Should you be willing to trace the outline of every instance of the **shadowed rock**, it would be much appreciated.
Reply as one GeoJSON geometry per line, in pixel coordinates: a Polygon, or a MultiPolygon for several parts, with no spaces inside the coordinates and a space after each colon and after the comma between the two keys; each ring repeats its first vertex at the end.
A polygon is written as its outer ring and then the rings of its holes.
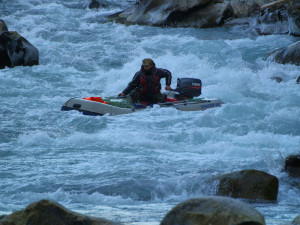
{"type": "Polygon", "coordinates": [[[135,24],[159,26],[197,27],[202,28],[215,27],[223,24],[227,19],[231,18],[242,17],[250,15],[257,9],[258,4],[253,1],[240,1],[218,0],[192,0],[188,1],[184,0],[162,0],[158,1],[154,0],[144,0],[130,9],[124,11],[128,13],[121,12],[110,17],[119,22],[127,24],[135,24]]]}
{"type": "Polygon", "coordinates": [[[213,196],[209,197],[203,197],[195,199],[188,200],[175,206],[169,213],[165,216],[160,225],[186,225],[190,224],[197,225],[240,225],[264,225],[265,223],[263,216],[255,209],[249,205],[238,200],[226,197],[220,197],[213,196]]]}
{"type": "Polygon", "coordinates": [[[89,5],[90,10],[91,9],[95,8],[98,9],[102,7],[106,7],[106,5],[100,1],[96,0],[92,0],[89,5]]]}
{"type": "Polygon", "coordinates": [[[9,31],[8,30],[8,29],[4,21],[0,19],[0,33],[5,32],[9,31]]]}
{"type": "Polygon", "coordinates": [[[217,195],[227,196],[235,198],[239,198],[259,200],[264,200],[273,201],[277,200],[277,198],[279,183],[278,179],[276,177],[261,171],[253,170],[244,170],[240,171],[231,173],[223,175],[216,179],[219,180],[219,184],[217,192],[217,195]]]}
{"type": "Polygon", "coordinates": [[[9,32],[6,25],[4,21],[0,20],[0,69],[2,69],[6,66],[10,67],[19,66],[31,66],[39,64],[39,52],[37,48],[36,48],[23,37],[16,32],[9,32]]]}
{"type": "Polygon", "coordinates": [[[267,53],[266,57],[263,58],[266,60],[272,60],[278,63],[283,64],[294,64],[298,66],[300,65],[300,41],[297,42],[287,47],[276,49],[268,53],[267,53]]]}
{"type": "Polygon", "coordinates": [[[292,156],[288,156],[285,161],[285,167],[284,167],[286,172],[291,176],[300,177],[300,155],[290,155],[292,156]]]}
{"type": "Polygon", "coordinates": [[[46,225],[50,224],[61,225],[75,225],[73,224],[82,225],[117,225],[117,223],[112,222],[105,219],[99,218],[93,218],[78,214],[70,211],[57,203],[47,200],[43,200],[31,204],[23,210],[15,212],[7,216],[0,217],[0,225],[46,225]]]}

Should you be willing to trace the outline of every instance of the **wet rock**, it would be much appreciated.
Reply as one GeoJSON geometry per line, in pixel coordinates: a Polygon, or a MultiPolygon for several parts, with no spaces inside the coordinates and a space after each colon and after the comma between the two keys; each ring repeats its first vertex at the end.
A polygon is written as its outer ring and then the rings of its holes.
{"type": "Polygon", "coordinates": [[[39,53],[37,49],[23,37],[16,32],[12,32],[8,31],[7,27],[3,20],[0,20],[0,69],[2,69],[6,66],[10,67],[19,66],[31,66],[39,64],[39,53]]]}
{"type": "Polygon", "coordinates": [[[4,21],[0,19],[0,33],[5,32],[9,31],[8,30],[7,26],[4,21]]]}
{"type": "Polygon", "coordinates": [[[285,160],[285,167],[284,167],[286,172],[291,176],[300,177],[300,155],[290,155],[292,156],[288,156],[285,160]]]}
{"type": "Polygon", "coordinates": [[[289,17],[289,22],[290,34],[296,36],[300,36],[300,3],[296,3],[296,0],[293,5],[292,4],[288,11],[289,17]]]}
{"type": "Polygon", "coordinates": [[[300,215],[299,215],[293,220],[292,225],[300,225],[300,215]]]}
{"type": "Polygon", "coordinates": [[[91,9],[95,8],[98,9],[102,7],[106,7],[107,6],[103,3],[97,0],[92,0],[89,5],[90,10],[91,9]]]}
{"type": "Polygon", "coordinates": [[[212,225],[240,225],[245,224],[260,225],[264,225],[265,223],[263,216],[255,209],[249,205],[238,200],[226,197],[220,197],[213,196],[209,197],[203,197],[195,199],[188,200],[175,206],[171,211],[166,214],[160,225],[185,225],[190,224],[205,225],[209,224],[212,225]]]}
{"type": "Polygon", "coordinates": [[[1,54],[0,58],[4,58],[6,63],[4,66],[1,62],[1,67],[6,66],[10,67],[19,66],[29,66],[38,65],[39,63],[39,53],[37,49],[30,43],[24,38],[16,32],[4,32],[0,34],[0,50],[1,54]]]}
{"type": "Polygon", "coordinates": [[[227,24],[231,25],[236,24],[236,20],[235,23],[227,22],[239,18],[246,18],[258,12],[260,5],[266,1],[251,0],[247,1],[233,0],[192,0],[188,1],[184,0],[162,0],[160,1],[152,0],[141,1],[132,8],[129,14],[123,14],[121,12],[112,16],[117,22],[128,24],[136,24],[158,26],[192,27],[205,28],[220,26],[220,25],[227,24]],[[118,17],[118,15],[122,16],[121,21],[118,17]]]}
{"type": "Polygon", "coordinates": [[[276,82],[280,83],[284,80],[280,77],[277,76],[273,77],[271,79],[276,81],[276,82]]]}
{"type": "Polygon", "coordinates": [[[276,49],[268,53],[267,54],[264,58],[266,60],[272,60],[278,63],[283,64],[287,64],[287,63],[291,64],[300,65],[300,41],[297,42],[287,47],[276,49]]]}
{"type": "Polygon", "coordinates": [[[0,217],[0,225],[28,225],[26,224],[35,225],[44,225],[48,224],[65,225],[71,225],[75,224],[86,225],[117,225],[117,223],[100,218],[93,218],[78,214],[70,211],[57,203],[47,200],[43,200],[31,204],[23,210],[15,212],[7,216],[0,217]]]}
{"type": "Polygon", "coordinates": [[[240,171],[222,175],[223,176],[218,177],[219,183],[217,191],[217,195],[227,196],[235,198],[239,198],[259,200],[275,201],[277,198],[279,183],[278,179],[276,177],[264,172],[255,170],[244,170],[240,171]]]}
{"type": "Polygon", "coordinates": [[[297,84],[300,84],[300,76],[299,76],[296,81],[297,84]]]}
{"type": "Polygon", "coordinates": [[[289,32],[289,26],[288,15],[287,10],[277,10],[273,12],[271,11],[265,11],[262,15],[258,17],[257,24],[255,27],[258,33],[262,35],[282,34],[288,34],[289,32]]]}

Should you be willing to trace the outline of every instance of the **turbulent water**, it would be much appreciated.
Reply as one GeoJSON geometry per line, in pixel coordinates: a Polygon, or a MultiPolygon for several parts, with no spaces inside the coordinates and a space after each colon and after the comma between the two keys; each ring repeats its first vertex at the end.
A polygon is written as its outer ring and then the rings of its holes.
{"type": "Polygon", "coordinates": [[[89,1],[65,0],[0,0],[0,14],[10,31],[17,31],[40,50],[40,66],[7,68],[0,71],[0,215],[22,209],[31,203],[45,198],[56,201],[70,209],[84,214],[102,217],[127,224],[158,224],[169,210],[178,203],[190,198],[207,195],[215,195],[215,191],[207,182],[212,178],[221,174],[246,169],[262,170],[279,178],[280,184],[277,203],[249,203],[264,215],[267,223],[275,225],[290,221],[299,214],[300,198],[299,181],[283,172],[284,158],[291,154],[298,154],[300,149],[300,87],[295,81],[300,74],[299,67],[291,65],[281,65],[263,60],[265,53],[272,49],[294,43],[297,39],[290,36],[257,36],[251,29],[233,28],[202,29],[182,28],[164,28],[141,26],[126,26],[106,21],[106,16],[125,8],[135,2],[122,0],[107,1],[110,5],[105,9],[93,10],[88,8],[89,1]],[[186,112],[157,107],[133,114],[97,117],[85,116],[76,111],[60,112],[61,105],[71,97],[108,96],[115,95],[124,89],[140,66],[142,58],[152,57],[158,67],[169,69],[173,74],[172,87],[176,86],[177,77],[199,77],[203,83],[203,97],[222,99],[225,104],[220,108],[197,112],[186,112]],[[284,80],[279,84],[271,78],[280,76],[284,80]]]}

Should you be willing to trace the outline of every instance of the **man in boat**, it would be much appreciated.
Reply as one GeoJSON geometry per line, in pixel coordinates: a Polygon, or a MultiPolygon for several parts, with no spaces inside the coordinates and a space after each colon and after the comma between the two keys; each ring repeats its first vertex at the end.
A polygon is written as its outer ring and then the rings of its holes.
{"type": "Polygon", "coordinates": [[[162,77],[166,79],[166,85],[165,90],[170,91],[172,90],[170,86],[172,77],[171,72],[165,69],[157,68],[156,67],[154,62],[151,58],[147,58],[142,61],[142,65],[140,70],[134,76],[132,80],[124,90],[117,96],[122,96],[129,95],[134,103],[139,102],[149,102],[153,103],[162,102],[166,102],[167,95],[160,92],[161,90],[161,85],[160,81],[162,77]]]}

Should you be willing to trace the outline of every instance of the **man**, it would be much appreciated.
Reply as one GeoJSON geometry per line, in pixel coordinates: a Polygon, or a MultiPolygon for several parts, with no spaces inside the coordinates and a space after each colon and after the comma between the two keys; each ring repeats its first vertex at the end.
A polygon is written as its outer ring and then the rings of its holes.
{"type": "Polygon", "coordinates": [[[170,86],[172,77],[170,72],[165,69],[156,68],[155,64],[152,59],[148,58],[142,61],[142,65],[140,71],[136,73],[132,80],[124,90],[117,96],[124,96],[129,94],[131,98],[134,103],[139,102],[144,102],[142,101],[154,103],[161,102],[166,102],[167,95],[161,93],[161,86],[160,79],[165,77],[166,81],[166,85],[165,90],[171,91],[172,90],[170,86]]]}

